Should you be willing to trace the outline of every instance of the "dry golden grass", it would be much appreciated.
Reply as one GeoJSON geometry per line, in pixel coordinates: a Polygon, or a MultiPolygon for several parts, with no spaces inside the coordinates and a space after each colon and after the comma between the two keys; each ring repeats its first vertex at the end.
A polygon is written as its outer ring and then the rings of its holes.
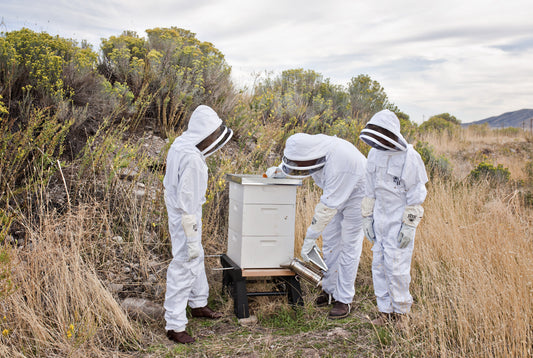
{"type": "MultiPolygon", "coordinates": [[[[213,304],[227,316],[215,324],[192,319],[190,327],[201,342],[189,347],[173,346],[164,336],[164,321],[142,327],[126,316],[119,304],[119,297],[112,295],[103,283],[107,281],[132,286],[127,295],[142,294],[161,304],[164,292],[150,289],[166,284],[164,273],[170,254],[160,179],[142,180],[155,193],[140,200],[131,194],[136,185],[112,184],[106,193],[109,202],[76,206],[62,214],[41,211],[38,218],[27,218],[26,229],[30,237],[23,247],[6,249],[10,256],[9,271],[15,290],[0,299],[0,310],[6,316],[1,327],[10,331],[0,337],[0,357],[213,356],[317,356],[327,354],[334,356],[506,357],[529,357],[533,355],[533,277],[532,208],[525,207],[514,185],[494,187],[483,181],[471,186],[458,182],[442,182],[438,178],[429,183],[424,217],[417,233],[413,262],[411,291],[416,300],[409,330],[375,329],[364,318],[376,314],[371,284],[371,246],[365,241],[358,274],[354,310],[349,319],[334,323],[325,319],[328,309],[315,309],[312,304],[317,292],[304,285],[306,306],[299,316],[291,313],[284,298],[261,297],[253,301],[250,309],[262,319],[252,327],[240,327],[234,319],[232,301],[220,294],[221,272],[211,270],[220,266],[217,258],[207,258],[206,263],[213,304]],[[137,282],[122,275],[122,267],[138,265],[137,282]],[[156,275],[158,282],[145,283],[148,274],[156,275]],[[124,233],[124,242],[117,243],[111,238],[124,233]]],[[[207,255],[223,253],[226,247],[227,198],[226,173],[249,173],[250,164],[262,161],[268,166],[278,164],[276,141],[265,140],[280,128],[261,127],[264,132],[257,143],[245,143],[247,150],[234,147],[211,160],[208,201],[204,207],[204,246],[207,255]]],[[[510,170],[512,179],[525,179],[524,164],[533,152],[532,144],[527,136],[485,136],[462,131],[453,137],[429,135],[425,140],[452,161],[455,178],[463,179],[480,161],[490,158],[494,165],[502,164],[510,170]]],[[[299,253],[306,230],[321,193],[308,178],[298,189],[296,211],[295,254],[299,253]]]]}
{"type": "Polygon", "coordinates": [[[413,263],[413,277],[412,290],[417,299],[413,323],[416,332],[412,338],[422,342],[428,356],[457,357],[526,357],[532,355],[533,293],[533,270],[532,211],[521,206],[517,193],[492,189],[485,185],[464,186],[447,183],[434,182],[429,187],[428,197],[425,204],[425,216],[418,232],[413,263]]]}
{"type": "MultiPolygon", "coordinates": [[[[296,212],[295,242],[295,255],[299,256],[301,250],[308,226],[310,225],[314,212],[315,207],[320,199],[321,191],[312,187],[312,179],[305,179],[301,187],[299,187],[297,191],[296,212]]],[[[322,246],[321,240],[321,236],[317,242],[320,247],[322,246]]]]}
{"type": "Polygon", "coordinates": [[[103,285],[96,273],[95,263],[88,260],[88,248],[95,244],[92,240],[99,233],[94,210],[80,208],[76,213],[70,213],[61,217],[54,214],[46,214],[41,219],[40,230],[29,230],[31,237],[23,248],[9,251],[11,259],[11,278],[15,285],[14,292],[2,298],[1,309],[5,318],[1,325],[9,331],[0,341],[0,351],[3,357],[17,356],[58,357],[68,356],[75,357],[99,357],[109,355],[119,356],[120,349],[130,349],[138,346],[136,340],[138,333],[117,302],[103,285]]]}
{"type": "MultiPolygon", "coordinates": [[[[417,234],[413,266],[412,291],[417,300],[414,309],[413,329],[408,337],[410,341],[419,342],[428,356],[453,357],[527,357],[533,355],[533,235],[532,231],[533,215],[531,208],[524,207],[518,190],[507,187],[493,187],[487,182],[480,182],[475,185],[435,180],[428,184],[428,195],[424,205],[425,214],[417,234]]],[[[452,136],[430,134],[423,139],[431,144],[438,155],[445,155],[453,165],[455,178],[462,180],[483,160],[495,165],[501,164],[510,171],[512,180],[528,180],[524,169],[533,152],[529,134],[521,131],[507,136],[494,130],[483,134],[470,130],[460,130],[452,136]]]]}
{"type": "Polygon", "coordinates": [[[524,179],[526,175],[524,171],[525,162],[529,157],[531,160],[531,141],[532,137],[530,133],[522,131],[506,135],[490,130],[486,133],[480,133],[469,128],[467,129],[457,129],[451,136],[447,133],[430,132],[423,135],[420,139],[429,143],[435,150],[436,154],[443,155],[449,160],[453,167],[453,175],[456,179],[461,180],[465,178],[480,162],[486,161],[494,165],[501,164],[510,170],[513,179],[524,179]]]}

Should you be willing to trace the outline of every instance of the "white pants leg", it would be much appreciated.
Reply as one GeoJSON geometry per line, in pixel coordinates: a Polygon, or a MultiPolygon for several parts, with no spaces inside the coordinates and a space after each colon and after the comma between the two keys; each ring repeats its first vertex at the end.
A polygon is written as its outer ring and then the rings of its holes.
{"type": "MultiPolygon", "coordinates": [[[[204,258],[203,249],[199,257],[189,261],[186,244],[187,240],[181,224],[181,216],[177,211],[172,208],[167,206],[167,210],[169,214],[169,228],[171,235],[173,258],[167,270],[167,276],[165,300],[164,305],[165,310],[166,330],[184,331],[187,323],[186,310],[187,304],[193,308],[206,306],[209,293],[209,288],[205,271],[204,258]]],[[[200,220],[198,224],[198,229],[199,233],[198,240],[201,240],[202,225],[200,220]]]]}
{"type": "Polygon", "coordinates": [[[411,279],[410,274],[410,266],[413,252],[414,240],[404,249],[398,248],[395,241],[387,245],[379,241],[374,244],[373,253],[372,271],[374,287],[378,308],[380,312],[389,313],[395,312],[404,314],[409,313],[413,300],[409,291],[409,287],[411,279]]]}
{"type": "Polygon", "coordinates": [[[393,312],[391,299],[389,293],[388,286],[389,288],[388,276],[386,272],[384,253],[383,247],[382,247],[380,241],[373,244],[372,252],[373,250],[372,272],[374,291],[376,298],[378,309],[380,312],[387,313],[391,313],[393,312]]]}
{"type": "Polygon", "coordinates": [[[324,257],[329,269],[323,280],[323,285],[324,291],[332,294],[334,299],[343,303],[352,303],[355,292],[354,285],[361,254],[364,235],[362,229],[362,221],[360,205],[363,196],[362,192],[359,194],[354,194],[349,202],[343,209],[338,212],[323,232],[324,249],[324,257]]]}
{"type": "Polygon", "coordinates": [[[335,235],[335,231],[340,233],[340,221],[339,217],[341,216],[338,212],[322,233],[323,241],[323,246],[322,248],[324,260],[328,268],[324,275],[322,282],[322,288],[324,292],[332,295],[335,293],[338,281],[338,269],[339,257],[341,250],[340,235],[335,235]]]}
{"type": "Polygon", "coordinates": [[[203,255],[189,262],[185,262],[177,260],[172,260],[167,271],[167,281],[164,308],[165,310],[166,330],[183,331],[188,321],[186,315],[186,308],[188,303],[191,308],[203,307],[207,305],[209,290],[207,279],[205,273],[203,255]]]}
{"type": "Polygon", "coordinates": [[[402,249],[398,248],[395,249],[395,253],[390,264],[392,274],[390,280],[390,293],[393,309],[394,312],[404,314],[409,313],[413,302],[413,299],[409,291],[409,289],[411,278],[410,274],[411,262],[414,245],[414,240],[412,240],[407,247],[402,249]]]}

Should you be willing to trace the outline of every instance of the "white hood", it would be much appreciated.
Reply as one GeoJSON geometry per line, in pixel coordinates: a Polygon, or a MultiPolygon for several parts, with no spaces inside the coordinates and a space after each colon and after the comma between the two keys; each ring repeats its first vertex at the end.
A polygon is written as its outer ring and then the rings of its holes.
{"type": "Polygon", "coordinates": [[[213,109],[204,105],[200,105],[193,112],[189,121],[187,130],[175,140],[171,147],[171,149],[183,151],[184,150],[188,150],[199,151],[196,146],[220,128],[223,130],[219,137],[214,140],[207,148],[202,149],[201,153],[205,158],[211,155],[224,146],[231,138],[233,134],[232,130],[224,126],[221,120],[213,109]]]}
{"type": "Polygon", "coordinates": [[[331,141],[331,137],[322,134],[312,135],[301,133],[296,133],[287,139],[284,151],[284,155],[291,160],[302,161],[318,159],[327,155],[331,141]]]}
{"type": "Polygon", "coordinates": [[[403,151],[407,150],[407,143],[400,131],[400,123],[395,113],[389,110],[382,110],[374,115],[367,124],[367,125],[362,131],[360,137],[364,142],[370,145],[376,144],[380,146],[375,137],[379,137],[389,142],[391,147],[396,149],[387,149],[390,150],[403,151]],[[387,136],[369,128],[373,125],[374,126],[380,127],[392,133],[394,136],[387,136]],[[390,138],[395,136],[397,138],[390,138]]]}
{"type": "Polygon", "coordinates": [[[190,118],[187,130],[179,137],[195,146],[221,126],[222,121],[214,110],[208,106],[204,105],[200,105],[195,109],[190,118]]]}

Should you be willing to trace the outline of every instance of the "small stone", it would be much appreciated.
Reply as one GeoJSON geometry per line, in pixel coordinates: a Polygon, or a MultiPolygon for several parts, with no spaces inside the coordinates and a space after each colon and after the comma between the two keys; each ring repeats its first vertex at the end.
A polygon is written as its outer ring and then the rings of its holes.
{"type": "Polygon", "coordinates": [[[330,337],[341,337],[345,339],[351,336],[350,332],[340,327],[335,327],[335,328],[327,332],[327,336],[330,337]]]}
{"type": "Polygon", "coordinates": [[[138,172],[134,169],[130,168],[123,168],[119,170],[118,174],[120,179],[123,180],[127,180],[132,181],[138,176],[138,172]]]}
{"type": "Polygon", "coordinates": [[[122,301],[121,306],[128,314],[131,318],[143,321],[151,321],[162,320],[164,316],[165,310],[163,306],[146,299],[130,297],[122,301]]]}
{"type": "Polygon", "coordinates": [[[250,315],[249,317],[245,318],[241,318],[238,320],[240,324],[244,326],[253,325],[257,323],[257,317],[254,315],[250,315]]]}
{"type": "Polygon", "coordinates": [[[143,198],[146,194],[146,191],[143,189],[137,189],[139,190],[135,190],[134,193],[135,197],[139,199],[143,198]]]}
{"type": "Polygon", "coordinates": [[[124,285],[123,284],[111,283],[107,285],[109,290],[112,294],[117,294],[123,291],[124,287],[124,285]]]}

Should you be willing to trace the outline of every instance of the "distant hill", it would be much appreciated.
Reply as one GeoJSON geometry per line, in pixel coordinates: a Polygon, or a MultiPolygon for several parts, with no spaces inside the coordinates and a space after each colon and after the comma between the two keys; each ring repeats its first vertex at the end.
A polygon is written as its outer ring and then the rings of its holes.
{"type": "Polygon", "coordinates": [[[496,116],[491,117],[477,121],[463,124],[464,126],[468,126],[474,124],[482,124],[487,123],[491,127],[498,128],[509,127],[513,127],[522,128],[523,126],[526,128],[530,128],[530,120],[533,119],[533,109],[522,109],[517,111],[509,112],[496,116]]]}

